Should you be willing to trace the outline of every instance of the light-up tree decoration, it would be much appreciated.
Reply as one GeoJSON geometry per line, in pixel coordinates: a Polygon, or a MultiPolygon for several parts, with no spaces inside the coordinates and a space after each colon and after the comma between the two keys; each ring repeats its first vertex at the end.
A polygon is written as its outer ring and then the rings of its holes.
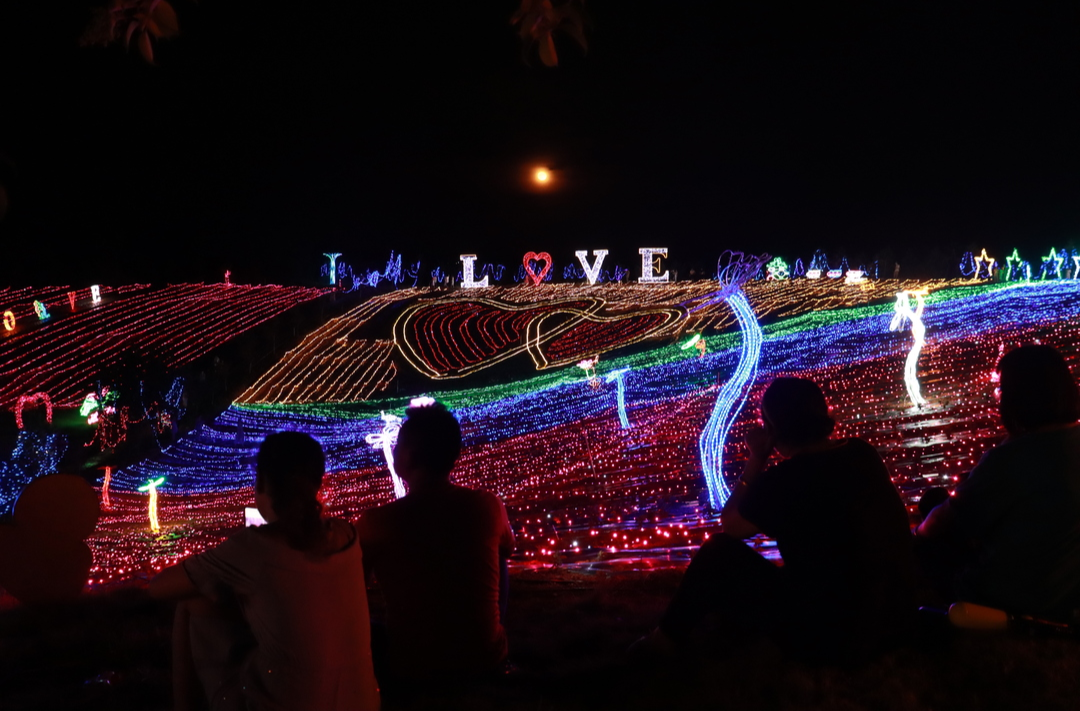
{"type": "Polygon", "coordinates": [[[767,277],[768,280],[784,280],[790,277],[789,266],[781,257],[776,257],[766,265],[767,277]]]}
{"type": "Polygon", "coordinates": [[[149,480],[142,486],[138,487],[138,492],[148,492],[148,515],[151,531],[154,533],[160,533],[160,527],[158,517],[158,499],[157,488],[164,483],[166,477],[157,477],[159,478],[149,480]]]}
{"type": "Polygon", "coordinates": [[[604,375],[604,380],[609,383],[614,381],[617,385],[617,401],[620,423],[622,428],[626,429],[630,427],[630,423],[626,412],[625,395],[625,374],[631,369],[627,368],[621,368],[604,375]]]}
{"type": "Polygon", "coordinates": [[[769,255],[747,256],[740,252],[729,251],[720,256],[718,268],[718,279],[722,287],[711,299],[697,306],[694,310],[722,299],[732,308],[742,336],[740,357],[735,371],[720,390],[712,412],[699,438],[699,449],[711,506],[718,511],[726,502],[731,493],[723,478],[722,459],[726,436],[745,403],[756,374],[763,338],[763,334],[752,308],[741,288],[744,283],[753,278],[769,259],[769,255]]]}
{"type": "Polygon", "coordinates": [[[905,362],[904,373],[905,386],[913,406],[921,407],[927,403],[921,394],[920,384],[917,378],[917,365],[920,352],[925,342],[925,326],[922,320],[922,316],[925,305],[924,298],[927,293],[926,290],[898,292],[895,307],[895,313],[889,327],[890,331],[899,331],[907,321],[911,321],[911,330],[914,342],[905,362]],[[911,296],[916,299],[916,307],[912,310],[911,303],[911,296]]]}
{"type": "Polygon", "coordinates": [[[378,433],[372,433],[365,436],[365,441],[374,448],[382,450],[390,473],[396,500],[404,497],[407,492],[404,483],[397,474],[394,464],[393,450],[403,421],[401,417],[382,411],[381,418],[384,424],[382,431],[378,433]]]}
{"type": "Polygon", "coordinates": [[[323,255],[329,259],[329,282],[330,286],[335,286],[337,282],[337,258],[341,256],[341,253],[323,253],[323,255]]]}

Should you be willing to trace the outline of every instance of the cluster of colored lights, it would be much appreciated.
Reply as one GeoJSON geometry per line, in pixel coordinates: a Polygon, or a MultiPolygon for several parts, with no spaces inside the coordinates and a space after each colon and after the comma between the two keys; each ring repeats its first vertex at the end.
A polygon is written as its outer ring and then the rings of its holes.
{"type": "MultiPolygon", "coordinates": [[[[695,445],[727,383],[737,380],[746,336],[729,333],[701,338],[710,345],[703,358],[679,341],[629,356],[598,360],[595,378],[584,379],[575,365],[510,383],[430,394],[454,409],[462,423],[465,445],[455,476],[460,482],[494,491],[506,500],[519,541],[515,565],[644,566],[682,565],[716,522],[695,445]],[[633,427],[624,428],[620,411],[632,416],[633,427]],[[625,387],[619,408],[618,381],[625,387]]],[[[928,404],[920,410],[910,409],[901,367],[910,353],[911,337],[887,330],[895,311],[890,302],[811,312],[764,326],[758,376],[747,390],[753,403],[770,377],[791,373],[813,378],[825,388],[844,435],[862,436],[882,451],[905,498],[913,506],[926,486],[953,483],[999,438],[990,374],[1004,343],[1039,341],[1057,346],[1075,363],[1080,315],[1080,291],[1073,282],[1053,280],[1022,285],[982,284],[940,289],[925,298],[926,342],[918,365],[928,404]]],[[[254,454],[264,434],[283,429],[307,430],[325,445],[329,474],[323,502],[330,512],[353,517],[396,496],[383,451],[366,440],[385,431],[381,412],[403,414],[406,397],[359,403],[266,406],[236,405],[156,458],[113,475],[113,508],[95,536],[95,585],[138,576],[220,540],[228,528],[243,524],[243,507],[250,504],[254,454]],[[147,497],[130,492],[163,475],[170,484],[159,493],[160,535],[147,530],[147,497]]],[[[757,413],[749,406],[731,422],[722,455],[728,477],[740,467],[742,437],[757,413]]],[[[834,292],[851,288],[832,281],[834,292]]],[[[893,281],[886,296],[901,290],[893,281]]]]}
{"type": "Polygon", "coordinates": [[[85,384],[107,369],[119,365],[129,352],[153,353],[168,370],[184,366],[232,338],[294,306],[322,295],[326,290],[296,287],[188,284],[155,288],[139,285],[74,292],[78,298],[69,299],[67,287],[42,290],[8,290],[0,293],[0,307],[13,312],[17,326],[0,337],[0,407],[14,407],[21,395],[38,392],[47,393],[57,407],[80,407],[86,394],[85,384]],[[23,318],[35,302],[54,308],[48,321],[23,318]],[[71,309],[56,308],[74,303],[71,309]]]}
{"type": "MultiPolygon", "coordinates": [[[[580,287],[564,284],[544,284],[527,288],[468,289],[448,295],[407,288],[374,297],[309,334],[302,343],[283,357],[236,401],[245,405],[279,405],[365,402],[387,389],[397,375],[395,352],[429,377],[475,373],[526,351],[541,368],[610,352],[644,339],[667,339],[683,333],[721,332],[736,325],[733,311],[716,298],[717,284],[710,282],[682,282],[666,284],[601,285],[589,288],[584,296],[580,287]],[[400,310],[392,340],[365,335],[373,319],[400,310]],[[569,312],[579,321],[571,328],[547,329],[541,317],[569,312]],[[622,321],[595,315],[602,310],[617,314],[646,314],[644,319],[622,321]]],[[[934,292],[950,284],[946,281],[873,281],[841,286],[827,281],[750,281],[743,290],[758,318],[781,319],[807,313],[853,307],[892,298],[898,290],[924,288],[934,292]]]]}

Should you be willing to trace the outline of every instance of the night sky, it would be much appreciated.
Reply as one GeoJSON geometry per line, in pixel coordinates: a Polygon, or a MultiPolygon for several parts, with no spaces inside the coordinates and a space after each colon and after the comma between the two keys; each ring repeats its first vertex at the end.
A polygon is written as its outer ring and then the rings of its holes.
{"type": "Polygon", "coordinates": [[[712,265],[727,247],[807,258],[819,247],[857,262],[897,257],[910,277],[956,263],[962,250],[986,247],[1001,260],[1015,245],[1034,263],[1051,247],[1080,246],[1080,30],[1075,3],[1014,3],[1003,9],[947,0],[901,3],[711,2],[635,3],[590,0],[589,52],[562,41],[559,69],[525,65],[510,17],[516,3],[266,3],[175,0],[182,35],[157,44],[157,67],[121,47],[83,48],[76,45],[93,2],[37,3],[10,1],[0,11],[0,180],[7,184],[11,203],[0,225],[0,284],[220,281],[226,268],[238,282],[316,283],[323,251],[338,251],[357,268],[380,266],[392,249],[430,267],[468,252],[486,261],[516,264],[526,250],[548,250],[560,267],[579,249],[608,248],[611,261],[636,269],[638,246],[668,246],[674,266],[712,265]],[[537,164],[553,169],[559,189],[532,191],[524,177],[537,164]]]}

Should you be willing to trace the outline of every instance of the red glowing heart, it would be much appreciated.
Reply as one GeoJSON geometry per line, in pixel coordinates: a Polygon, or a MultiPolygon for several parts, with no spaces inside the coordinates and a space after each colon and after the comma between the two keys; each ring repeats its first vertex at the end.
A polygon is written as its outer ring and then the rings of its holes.
{"type": "Polygon", "coordinates": [[[527,279],[534,285],[539,285],[549,273],[553,264],[551,255],[547,252],[535,253],[531,251],[525,254],[523,258],[523,263],[527,279]],[[545,265],[538,275],[531,264],[534,261],[544,261],[545,265]]]}

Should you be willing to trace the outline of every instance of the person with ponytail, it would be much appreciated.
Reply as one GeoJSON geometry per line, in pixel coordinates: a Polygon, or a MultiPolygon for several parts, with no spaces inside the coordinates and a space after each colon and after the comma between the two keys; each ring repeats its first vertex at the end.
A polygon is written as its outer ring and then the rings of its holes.
{"type": "Polygon", "coordinates": [[[174,687],[179,707],[185,707],[186,678],[196,675],[212,709],[268,709],[373,710],[379,708],[379,694],[372,665],[369,621],[362,555],[355,529],[345,520],[324,518],[318,497],[325,466],[323,451],[316,441],[304,433],[285,432],[269,435],[258,450],[254,500],[267,525],[242,529],[218,546],[164,570],[151,581],[149,592],[155,598],[181,600],[174,629],[174,687]],[[238,610],[243,620],[229,611],[238,610]]]}

